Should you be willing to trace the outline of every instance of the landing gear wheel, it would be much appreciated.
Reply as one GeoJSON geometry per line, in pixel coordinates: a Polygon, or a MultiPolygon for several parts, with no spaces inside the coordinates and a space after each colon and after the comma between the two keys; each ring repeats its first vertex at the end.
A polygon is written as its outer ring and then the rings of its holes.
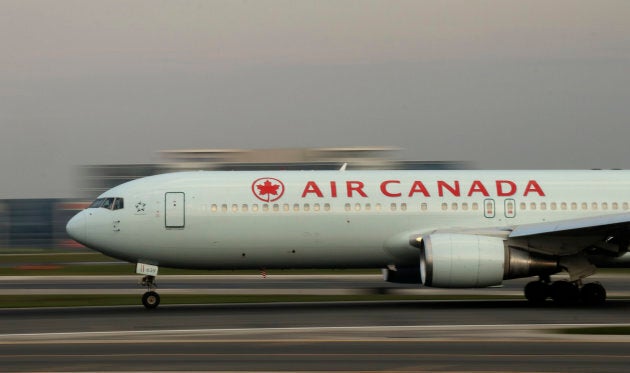
{"type": "Polygon", "coordinates": [[[524,289],[524,293],[526,298],[531,304],[538,305],[544,304],[544,303],[549,296],[549,285],[541,281],[532,281],[527,284],[524,289]]]}
{"type": "Polygon", "coordinates": [[[569,282],[565,281],[557,281],[551,284],[550,290],[551,296],[555,303],[563,306],[576,304],[580,298],[580,291],[577,286],[569,282]]]}
{"type": "Polygon", "coordinates": [[[142,302],[144,306],[148,309],[153,309],[157,307],[159,305],[160,301],[160,297],[158,293],[154,291],[147,291],[142,297],[142,302]]]}
{"type": "Polygon", "coordinates": [[[600,284],[595,282],[593,283],[589,283],[584,285],[581,290],[581,297],[584,304],[591,306],[596,306],[601,305],[605,303],[606,297],[606,289],[600,284]]]}

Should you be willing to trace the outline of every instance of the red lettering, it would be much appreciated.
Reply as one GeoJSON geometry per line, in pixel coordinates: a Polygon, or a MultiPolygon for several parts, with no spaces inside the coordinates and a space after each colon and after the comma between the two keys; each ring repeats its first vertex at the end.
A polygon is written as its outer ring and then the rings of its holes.
{"type": "Polygon", "coordinates": [[[349,197],[353,197],[353,192],[356,192],[363,197],[367,197],[367,196],[363,190],[364,186],[364,183],[359,181],[348,181],[346,182],[347,192],[347,196],[349,197]]]}
{"type": "Polygon", "coordinates": [[[487,190],[481,181],[477,180],[475,180],[471,185],[467,195],[469,197],[473,195],[473,193],[480,193],[484,196],[488,197],[489,195],[488,191],[487,190]]]}
{"type": "Polygon", "coordinates": [[[330,184],[331,197],[337,197],[337,188],[336,183],[335,181],[331,181],[330,184]]]}
{"type": "Polygon", "coordinates": [[[309,194],[313,193],[318,197],[322,198],[323,194],[318,186],[315,181],[308,181],[306,185],[302,194],[302,198],[306,197],[309,194]]]}
{"type": "Polygon", "coordinates": [[[388,197],[399,197],[403,194],[399,193],[390,193],[387,189],[387,185],[390,184],[400,184],[400,180],[388,180],[381,183],[380,188],[382,194],[388,197]]]}
{"type": "Polygon", "coordinates": [[[530,180],[527,185],[524,192],[524,196],[527,196],[530,192],[534,192],[538,194],[540,196],[545,196],[545,194],[539,184],[534,180],[530,180]]]}
{"type": "Polygon", "coordinates": [[[408,196],[411,197],[416,193],[421,193],[426,197],[430,197],[430,195],[428,191],[424,185],[421,181],[415,181],[410,189],[408,196]]]}
{"type": "Polygon", "coordinates": [[[444,189],[448,190],[453,196],[457,196],[458,197],[461,195],[459,181],[454,181],[454,185],[452,186],[445,182],[446,181],[438,180],[437,183],[439,196],[442,197],[444,196],[444,189]]]}
{"type": "Polygon", "coordinates": [[[512,181],[506,180],[498,180],[494,183],[496,183],[497,196],[513,196],[516,192],[517,188],[516,184],[512,181]],[[504,190],[504,185],[505,185],[509,186],[509,190],[504,190]]]}

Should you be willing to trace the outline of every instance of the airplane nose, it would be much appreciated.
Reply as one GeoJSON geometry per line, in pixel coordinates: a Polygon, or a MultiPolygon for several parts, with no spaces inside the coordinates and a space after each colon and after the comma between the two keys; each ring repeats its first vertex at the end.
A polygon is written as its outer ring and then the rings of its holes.
{"type": "Polygon", "coordinates": [[[66,226],[66,230],[69,236],[78,242],[84,244],[87,236],[86,223],[86,218],[84,213],[80,212],[73,217],[69,220],[66,226]]]}

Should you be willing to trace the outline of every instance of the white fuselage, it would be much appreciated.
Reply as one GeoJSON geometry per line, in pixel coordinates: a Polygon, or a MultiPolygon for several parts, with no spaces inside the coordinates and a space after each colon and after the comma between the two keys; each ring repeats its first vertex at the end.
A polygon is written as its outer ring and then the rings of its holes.
{"type": "Polygon", "coordinates": [[[409,244],[410,237],[440,230],[459,229],[508,228],[524,224],[627,212],[630,199],[630,171],[488,171],[466,170],[462,171],[344,171],[184,172],[148,177],[125,183],[102,194],[99,198],[123,198],[124,209],[89,208],[76,215],[67,226],[71,236],[91,248],[121,259],[170,267],[218,269],[223,268],[332,268],[402,266],[418,265],[418,249],[409,244]]]}

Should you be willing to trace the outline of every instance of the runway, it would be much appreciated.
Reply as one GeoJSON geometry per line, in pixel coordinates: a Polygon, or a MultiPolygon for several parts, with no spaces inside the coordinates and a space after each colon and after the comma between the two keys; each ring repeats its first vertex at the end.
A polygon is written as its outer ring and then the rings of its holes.
{"type": "Polygon", "coordinates": [[[630,301],[612,301],[600,309],[576,307],[533,307],[522,301],[399,301],[395,302],[377,302],[179,306],[165,306],[149,312],[139,307],[102,307],[0,310],[0,352],[1,370],[14,371],[121,371],[193,370],[312,371],[332,370],[343,371],[602,371],[626,371],[630,360],[630,338],[623,336],[580,336],[548,333],[548,329],[556,329],[572,325],[630,323],[630,301]]]}
{"type": "MultiPolygon", "coordinates": [[[[384,282],[380,275],[272,275],[264,277],[259,275],[194,275],[192,276],[159,276],[157,281],[160,294],[311,294],[322,295],[367,294],[442,295],[455,295],[522,296],[525,284],[533,279],[505,280],[502,286],[478,289],[440,289],[423,287],[411,284],[395,284],[384,282]]],[[[31,294],[141,294],[143,290],[139,285],[140,275],[127,276],[0,276],[0,295],[31,294]]],[[[616,297],[630,297],[630,274],[597,274],[589,278],[587,282],[598,281],[605,286],[609,296],[616,297]]]]}
{"type": "MultiPolygon", "coordinates": [[[[518,371],[626,372],[630,362],[630,338],[625,336],[597,336],[557,334],[549,331],[577,325],[630,324],[630,300],[613,299],[600,308],[544,306],[535,308],[523,300],[332,302],[258,304],[164,305],[149,312],[141,306],[15,309],[0,309],[0,371],[161,371],[171,370],[235,371],[518,371]]],[[[430,292],[437,294],[520,294],[527,280],[507,281],[503,287],[459,290],[428,289],[384,283],[378,275],[347,276],[201,276],[167,276],[161,279],[159,291],[164,295],[182,293],[245,293],[304,294],[397,292],[415,294],[430,292]]],[[[138,276],[106,277],[24,277],[0,279],[0,294],[32,292],[38,294],[129,293],[140,294],[143,290],[137,286],[138,276]]],[[[625,275],[605,275],[594,278],[605,284],[611,294],[627,295],[625,275]]]]}

